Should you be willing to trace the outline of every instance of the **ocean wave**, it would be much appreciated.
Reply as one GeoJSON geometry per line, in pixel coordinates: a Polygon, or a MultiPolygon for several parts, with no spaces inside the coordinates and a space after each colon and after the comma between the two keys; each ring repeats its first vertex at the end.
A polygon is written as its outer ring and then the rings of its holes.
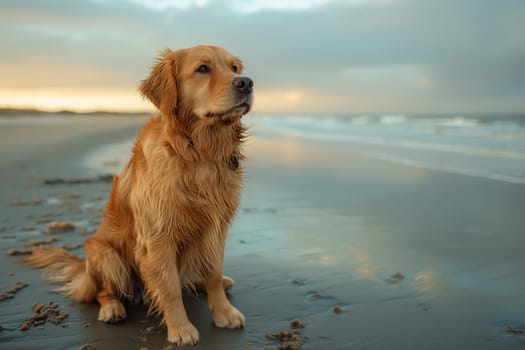
{"type": "Polygon", "coordinates": [[[354,117],[343,117],[331,116],[319,118],[314,116],[258,117],[251,119],[258,131],[289,135],[301,138],[317,140],[324,142],[336,142],[354,152],[407,165],[421,167],[515,183],[525,183],[525,126],[514,121],[494,119],[490,122],[482,121],[478,118],[466,117],[460,115],[448,117],[410,117],[403,115],[393,115],[373,116],[361,115],[354,117]]]}

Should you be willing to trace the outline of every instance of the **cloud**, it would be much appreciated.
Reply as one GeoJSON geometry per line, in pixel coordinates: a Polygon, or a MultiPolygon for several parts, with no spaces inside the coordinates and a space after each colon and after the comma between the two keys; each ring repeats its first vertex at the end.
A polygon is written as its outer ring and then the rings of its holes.
{"type": "Polygon", "coordinates": [[[273,1],[201,1],[196,3],[184,0],[164,1],[114,0],[73,2],[65,0],[45,1],[23,1],[9,0],[3,2],[0,14],[0,44],[4,49],[0,58],[0,73],[8,78],[0,82],[1,89],[37,86],[129,86],[130,93],[134,93],[137,82],[144,77],[156,54],[165,47],[178,48],[207,42],[220,45],[244,59],[249,74],[254,78],[260,99],[255,108],[261,111],[317,111],[350,112],[382,111],[389,112],[456,112],[488,110],[523,111],[525,107],[525,42],[521,27],[525,20],[525,1],[508,0],[495,3],[489,0],[439,1],[426,0],[346,1],[309,0],[296,2],[273,1]],[[304,96],[289,100],[285,96],[304,96]]]}
{"type": "MultiPolygon", "coordinates": [[[[192,8],[202,8],[213,4],[224,8],[225,7],[240,14],[247,14],[266,10],[293,11],[308,10],[326,5],[330,3],[339,2],[353,4],[369,4],[375,2],[390,2],[396,0],[289,0],[285,1],[279,0],[230,0],[228,1],[222,0],[148,0],[121,0],[124,1],[130,1],[158,11],[162,11],[173,8],[181,10],[186,10],[192,8]]],[[[103,2],[109,0],[98,0],[103,2]]]]}

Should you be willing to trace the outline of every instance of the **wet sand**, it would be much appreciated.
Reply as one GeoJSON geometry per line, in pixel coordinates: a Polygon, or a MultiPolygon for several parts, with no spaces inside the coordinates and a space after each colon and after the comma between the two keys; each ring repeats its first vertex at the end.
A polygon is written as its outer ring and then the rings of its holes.
{"type": "MultiPolygon", "coordinates": [[[[241,209],[231,229],[226,250],[225,273],[236,280],[229,299],[246,315],[247,327],[243,330],[216,329],[212,324],[204,296],[185,296],[185,303],[189,317],[200,332],[200,344],[192,349],[276,349],[280,339],[268,339],[267,334],[290,328],[293,319],[305,323],[300,334],[305,349],[519,349],[525,347],[525,335],[508,329],[525,329],[525,234],[525,186],[408,167],[355,155],[338,146],[259,132],[254,135],[245,146],[248,159],[241,209]]],[[[2,186],[0,221],[0,292],[9,291],[18,281],[29,284],[0,303],[0,349],[77,349],[87,342],[98,349],[163,349],[168,346],[165,329],[157,327],[159,319],[147,316],[144,305],[128,305],[128,320],[120,324],[108,325],[97,321],[97,304],[78,304],[52,292],[53,285],[41,279],[40,272],[23,267],[7,252],[12,249],[24,250],[29,241],[57,238],[50,244],[74,247],[97,227],[111,185],[83,163],[84,159],[102,145],[121,143],[133,138],[144,118],[92,118],[85,122],[62,121],[0,127],[0,179],[2,186]],[[58,325],[47,323],[22,331],[18,327],[32,315],[35,302],[46,305],[51,300],[69,315],[58,325]],[[42,232],[52,220],[73,222],[74,230],[46,234],[42,232]],[[85,182],[66,181],[45,185],[45,179],[90,180],[85,182]]],[[[82,247],[72,252],[83,255],[82,247]]]]}

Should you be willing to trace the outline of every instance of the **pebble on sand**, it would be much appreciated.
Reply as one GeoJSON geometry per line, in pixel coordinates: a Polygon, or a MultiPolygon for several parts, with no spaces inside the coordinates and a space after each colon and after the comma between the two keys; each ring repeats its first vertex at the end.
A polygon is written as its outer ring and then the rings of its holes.
{"type": "Polygon", "coordinates": [[[58,240],[59,239],[55,236],[52,236],[45,240],[33,240],[26,243],[25,245],[29,248],[40,245],[53,243],[54,242],[58,240]]]}
{"type": "Polygon", "coordinates": [[[67,250],[72,250],[80,248],[84,246],[84,243],[75,243],[77,244],[65,245],[62,247],[67,250]]]}
{"type": "Polygon", "coordinates": [[[27,286],[28,286],[28,284],[23,282],[16,282],[11,289],[8,290],[4,292],[0,292],[0,301],[4,301],[4,300],[13,298],[16,293],[27,286]]]}
{"type": "Polygon", "coordinates": [[[305,284],[305,279],[303,278],[295,278],[293,281],[294,284],[299,285],[301,286],[305,284]]]}
{"type": "Polygon", "coordinates": [[[7,253],[10,256],[27,255],[32,253],[32,250],[30,249],[9,249],[7,253]]]}
{"type": "Polygon", "coordinates": [[[305,327],[305,323],[297,319],[295,319],[291,321],[291,327],[294,328],[303,328],[305,327]]]}
{"type": "Polygon", "coordinates": [[[332,310],[333,312],[333,313],[337,314],[342,313],[343,309],[340,305],[335,305],[332,310]]]}
{"type": "Polygon", "coordinates": [[[401,272],[397,272],[391,276],[392,279],[401,280],[405,278],[405,277],[401,272]]]}
{"type": "Polygon", "coordinates": [[[59,310],[59,305],[50,301],[46,305],[39,303],[35,303],[33,306],[33,315],[28,319],[23,321],[19,328],[21,331],[25,331],[33,327],[41,326],[49,322],[54,324],[59,325],[70,315],[66,312],[59,310]]]}
{"type": "Polygon", "coordinates": [[[400,272],[397,272],[385,280],[387,283],[391,284],[395,284],[399,283],[405,279],[405,275],[404,274],[400,272]]]}
{"type": "Polygon", "coordinates": [[[20,200],[18,201],[12,202],[8,205],[15,207],[26,206],[35,205],[39,205],[43,202],[42,201],[41,199],[35,199],[28,201],[24,201],[20,200]]]}
{"type": "Polygon", "coordinates": [[[265,335],[267,339],[280,342],[276,349],[280,350],[304,350],[303,341],[300,336],[302,330],[298,329],[283,329],[278,332],[269,332],[265,335]]]}
{"type": "Polygon", "coordinates": [[[42,232],[46,234],[52,233],[56,233],[74,230],[76,228],[75,227],[71,221],[61,221],[63,222],[57,221],[53,221],[48,224],[48,226],[43,229],[42,232]]]}
{"type": "Polygon", "coordinates": [[[512,327],[507,325],[506,330],[508,333],[519,334],[525,334],[525,329],[521,329],[512,327]]]}

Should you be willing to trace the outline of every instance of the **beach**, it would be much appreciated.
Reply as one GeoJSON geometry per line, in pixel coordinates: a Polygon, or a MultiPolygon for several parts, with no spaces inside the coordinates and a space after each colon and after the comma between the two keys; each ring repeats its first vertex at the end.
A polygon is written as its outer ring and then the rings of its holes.
{"type": "MultiPolygon", "coordinates": [[[[229,330],[214,328],[204,295],[185,295],[187,314],[200,333],[200,343],[190,349],[275,349],[281,342],[268,334],[292,327],[293,319],[305,323],[298,336],[305,349],[523,349],[525,343],[525,275],[525,177],[523,135],[519,127],[456,118],[419,124],[392,116],[379,120],[355,119],[351,125],[334,118],[308,124],[295,118],[248,116],[250,136],[244,146],[247,157],[241,206],[228,236],[225,259],[225,273],[237,282],[229,293],[230,301],[247,317],[245,330],[229,330]]],[[[0,118],[0,180],[3,186],[0,198],[0,292],[8,291],[18,282],[28,284],[0,301],[0,349],[76,349],[87,343],[98,349],[163,349],[169,346],[165,328],[159,326],[159,318],[147,315],[145,305],[127,305],[128,317],[122,324],[108,325],[97,321],[98,304],[77,304],[50,290],[56,286],[42,279],[39,271],[23,267],[12,250],[24,251],[32,241],[56,238],[50,245],[64,245],[82,257],[82,242],[100,223],[100,215],[111,188],[110,176],[125,164],[133,138],[148,116],[37,116],[0,118]],[[18,327],[33,314],[33,304],[51,301],[69,316],[57,325],[48,323],[22,331],[18,327]],[[42,233],[52,220],[71,221],[72,229],[64,232],[42,233]]]]}

